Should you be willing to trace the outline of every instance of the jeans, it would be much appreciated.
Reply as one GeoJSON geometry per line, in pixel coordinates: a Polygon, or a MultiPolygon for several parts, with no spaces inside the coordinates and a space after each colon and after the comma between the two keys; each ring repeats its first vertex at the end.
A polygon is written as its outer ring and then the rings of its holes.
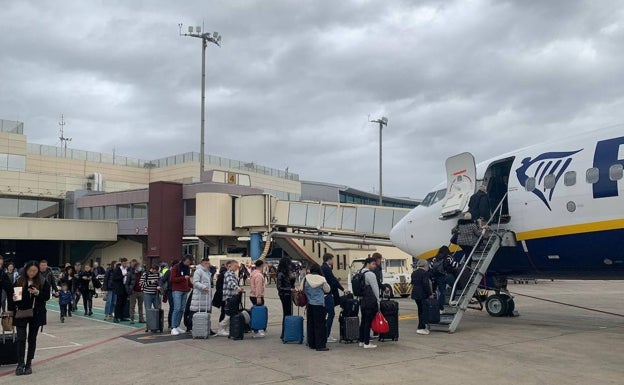
{"type": "Polygon", "coordinates": [[[332,327],[333,325],[333,321],[335,317],[335,306],[334,299],[332,294],[327,294],[325,297],[325,309],[327,313],[326,330],[326,335],[328,338],[331,334],[332,327]]]}
{"type": "Polygon", "coordinates": [[[144,294],[144,304],[146,311],[153,308],[154,309],[160,309],[161,307],[161,303],[159,294],[144,294]]]}
{"type": "Polygon", "coordinates": [[[179,327],[181,323],[188,292],[177,291],[173,291],[173,302],[174,308],[172,318],[172,327],[175,328],[179,327]]]}
{"type": "Polygon", "coordinates": [[[326,313],[325,306],[321,305],[308,305],[307,310],[307,336],[308,346],[312,349],[322,349],[326,348],[327,338],[326,330],[327,330],[325,321],[326,313]]]}
{"type": "Polygon", "coordinates": [[[448,274],[438,277],[437,279],[438,301],[440,310],[444,310],[446,292],[447,286],[453,287],[451,286],[454,284],[455,278],[452,274],[448,274]]]}
{"type": "Polygon", "coordinates": [[[113,291],[108,291],[106,297],[105,311],[105,315],[109,315],[108,316],[112,315],[115,308],[117,296],[116,295],[113,291]]]}
{"type": "Polygon", "coordinates": [[[374,311],[364,310],[362,307],[362,318],[360,326],[360,342],[361,342],[367,345],[370,344],[370,335],[372,323],[376,312],[374,311]]]}

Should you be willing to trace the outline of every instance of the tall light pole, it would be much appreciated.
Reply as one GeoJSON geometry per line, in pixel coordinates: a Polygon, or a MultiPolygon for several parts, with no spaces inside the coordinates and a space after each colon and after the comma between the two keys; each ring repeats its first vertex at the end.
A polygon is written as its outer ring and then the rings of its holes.
{"type": "Polygon", "coordinates": [[[220,47],[221,37],[218,32],[208,33],[202,33],[202,28],[198,26],[195,27],[191,26],[188,27],[188,33],[181,34],[183,24],[178,24],[180,32],[180,36],[186,36],[198,38],[202,39],[202,65],[201,88],[201,116],[200,161],[200,180],[201,180],[205,167],[204,157],[205,159],[205,58],[207,43],[210,42],[220,47]]]}
{"type": "Polygon", "coordinates": [[[379,206],[383,206],[382,187],[382,132],[383,126],[387,126],[389,120],[385,117],[375,120],[369,122],[380,124],[379,125],[379,206]]]}

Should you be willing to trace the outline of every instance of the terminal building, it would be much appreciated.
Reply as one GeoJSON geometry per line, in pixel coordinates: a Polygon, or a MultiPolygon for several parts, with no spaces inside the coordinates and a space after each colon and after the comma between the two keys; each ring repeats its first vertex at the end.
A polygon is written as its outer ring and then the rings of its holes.
{"type": "Polygon", "coordinates": [[[375,195],[343,186],[313,182],[301,182],[298,174],[250,163],[209,155],[205,157],[206,171],[200,176],[199,153],[191,152],[154,160],[142,160],[123,156],[28,143],[22,122],[0,120],[0,254],[19,265],[31,259],[47,259],[52,266],[66,263],[98,261],[104,265],[119,257],[134,258],[149,263],[178,259],[184,254],[247,258],[278,258],[286,254],[296,259],[318,262],[325,251],[338,255],[337,268],[345,271],[351,260],[380,251],[390,260],[397,259],[402,262],[387,264],[406,266],[412,258],[386,243],[389,228],[420,202],[412,199],[384,197],[382,207],[375,195]],[[376,246],[346,244],[321,240],[311,240],[311,236],[331,233],[360,237],[379,238],[376,246]],[[272,232],[303,234],[304,239],[287,236],[273,239],[272,232]]]}

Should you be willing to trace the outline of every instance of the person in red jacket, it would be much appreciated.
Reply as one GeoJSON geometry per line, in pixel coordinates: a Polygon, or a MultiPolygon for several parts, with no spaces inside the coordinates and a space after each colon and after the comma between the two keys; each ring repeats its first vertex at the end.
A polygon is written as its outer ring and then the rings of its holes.
{"type": "Polygon", "coordinates": [[[171,283],[173,301],[169,306],[173,305],[174,309],[172,317],[172,324],[171,335],[179,335],[182,331],[179,327],[182,320],[184,308],[187,298],[188,293],[192,287],[192,282],[190,268],[192,261],[190,256],[185,256],[183,261],[174,266],[171,270],[170,278],[169,279],[171,283]]]}

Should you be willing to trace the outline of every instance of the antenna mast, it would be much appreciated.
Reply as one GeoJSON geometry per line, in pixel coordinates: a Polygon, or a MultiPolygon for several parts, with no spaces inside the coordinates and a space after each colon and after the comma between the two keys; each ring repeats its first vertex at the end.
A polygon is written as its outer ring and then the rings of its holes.
{"type": "Polygon", "coordinates": [[[68,138],[64,137],[64,125],[65,127],[66,123],[64,120],[64,116],[62,113],[61,117],[61,121],[59,122],[60,130],[60,136],[59,138],[61,142],[61,147],[63,150],[63,157],[66,157],[67,151],[68,142],[71,142],[72,138],[68,138]]]}

